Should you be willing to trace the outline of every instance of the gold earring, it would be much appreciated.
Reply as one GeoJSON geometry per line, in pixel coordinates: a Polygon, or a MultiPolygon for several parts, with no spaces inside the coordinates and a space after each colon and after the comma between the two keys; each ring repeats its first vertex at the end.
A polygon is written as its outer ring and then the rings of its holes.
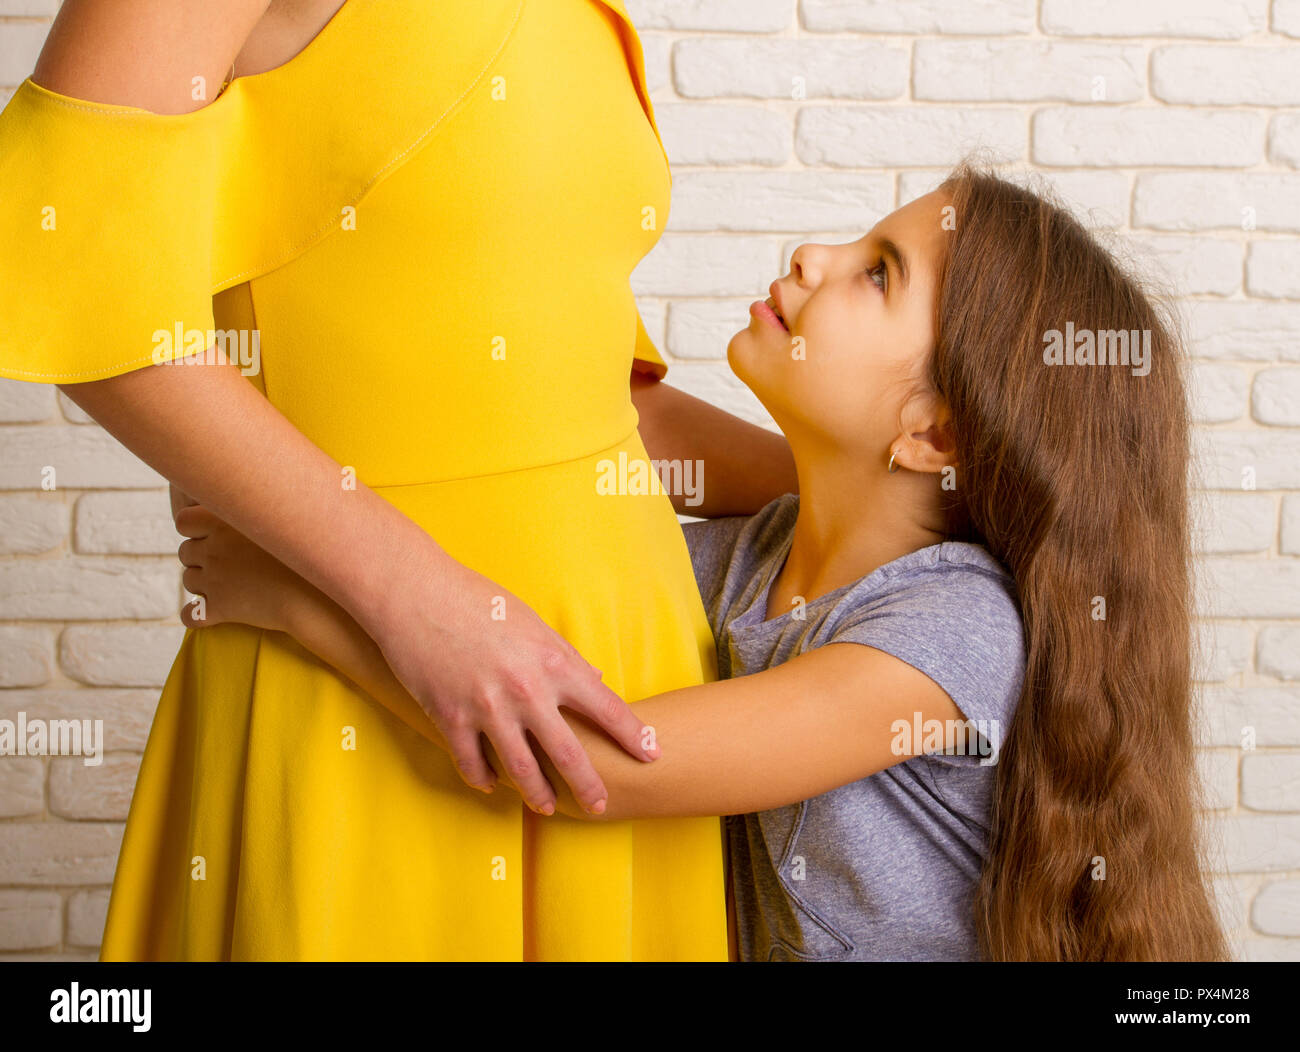
{"type": "Polygon", "coordinates": [[[897,450],[891,450],[891,454],[888,466],[888,473],[894,473],[897,471],[897,467],[895,463],[895,459],[897,455],[897,450]]]}

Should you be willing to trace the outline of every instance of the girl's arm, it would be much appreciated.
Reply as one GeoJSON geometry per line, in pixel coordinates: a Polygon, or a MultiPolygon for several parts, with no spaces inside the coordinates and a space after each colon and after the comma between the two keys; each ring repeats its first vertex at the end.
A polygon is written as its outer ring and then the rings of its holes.
{"type": "Polygon", "coordinates": [[[753,514],[781,494],[799,492],[795,464],[785,436],[746,421],[670,385],[634,370],[631,377],[631,396],[640,418],[638,429],[650,459],[704,463],[699,503],[688,504],[689,493],[669,493],[677,513],[702,518],[753,514]]]}
{"type": "MultiPolygon", "coordinates": [[[[807,799],[874,773],[915,754],[894,751],[894,721],[961,720],[961,712],[946,693],[925,674],[887,653],[859,644],[834,642],[760,673],[668,692],[635,703],[663,756],[650,766],[629,758],[577,714],[564,713],[610,791],[604,819],[719,815],[765,810],[807,799]]],[[[211,618],[285,631],[339,670],[418,729],[418,710],[359,626],[285,568],[276,569],[248,541],[200,507],[182,511],[177,528],[194,539],[181,546],[188,590],[206,596],[211,618]]],[[[559,811],[576,817],[585,817],[567,792],[560,791],[559,811]]]]}

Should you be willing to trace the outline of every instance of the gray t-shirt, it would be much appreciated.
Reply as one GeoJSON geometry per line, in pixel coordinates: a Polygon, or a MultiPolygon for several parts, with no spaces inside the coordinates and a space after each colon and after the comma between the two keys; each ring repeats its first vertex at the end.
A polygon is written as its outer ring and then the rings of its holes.
{"type": "MultiPolygon", "coordinates": [[[[923,754],[810,800],[768,811],[725,818],[742,960],[768,961],[967,960],[979,958],[972,916],[972,897],[984,857],[998,746],[1015,710],[1024,676],[1024,639],[1013,579],[982,545],[952,542],[930,546],[890,562],[862,579],[808,602],[800,620],[795,609],[765,622],[769,590],[788,553],[798,509],[797,495],[779,496],[753,517],[729,517],[682,525],[717,646],[720,678],[757,673],[826,643],[855,642],[887,652],[923,672],[945,690],[979,735],[948,737],[951,747],[930,737],[923,754]]],[[[933,733],[917,719],[908,732],[933,733]]]]}

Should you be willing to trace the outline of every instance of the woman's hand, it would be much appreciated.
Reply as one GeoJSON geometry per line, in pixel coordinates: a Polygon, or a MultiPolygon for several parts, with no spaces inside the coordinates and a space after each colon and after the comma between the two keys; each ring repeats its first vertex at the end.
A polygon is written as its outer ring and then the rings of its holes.
{"type": "Polygon", "coordinates": [[[538,763],[530,736],[540,745],[586,812],[602,814],[608,791],[578,739],[558,710],[565,707],[591,720],[633,757],[647,762],[659,756],[653,735],[622,699],[601,682],[601,675],[562,637],[542,621],[527,604],[487,578],[446,556],[440,560],[417,561],[409,576],[392,592],[374,627],[368,629],[395,675],[443,733],[462,778],[470,785],[490,792],[494,778],[479,737],[485,735],[505,765],[505,773],[530,804],[540,803],[542,813],[552,813],[555,793],[538,763]]]}
{"type": "MultiPolygon", "coordinates": [[[[400,653],[416,638],[428,641],[413,648],[411,678],[438,703],[425,703],[384,650],[389,665],[441,734],[466,783],[490,792],[496,776],[484,755],[479,735],[486,734],[508,776],[530,807],[543,814],[552,814],[557,797],[534,755],[527,735],[533,735],[572,790],[575,798],[590,814],[601,814],[608,793],[574,732],[558,711],[563,706],[588,716],[634,757],[649,761],[658,756],[657,748],[646,748],[645,725],[565,640],[543,623],[526,604],[479,574],[449,560],[454,577],[440,585],[449,591],[422,605],[417,598],[408,598],[419,615],[437,610],[438,616],[395,617],[390,645],[400,653]],[[446,682],[463,684],[454,690],[439,687],[446,682]]],[[[299,627],[345,616],[330,598],[203,506],[184,506],[174,515],[178,531],[188,538],[177,552],[186,568],[184,587],[201,598],[184,607],[181,621],[193,628],[234,621],[299,636],[299,627]]]]}

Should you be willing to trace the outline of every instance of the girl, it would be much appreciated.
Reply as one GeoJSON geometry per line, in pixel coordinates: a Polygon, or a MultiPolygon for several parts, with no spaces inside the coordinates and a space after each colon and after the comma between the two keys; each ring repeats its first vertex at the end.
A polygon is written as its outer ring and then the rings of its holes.
{"type": "MultiPolygon", "coordinates": [[[[936,191],[896,211],[851,245],[804,245],[727,350],[732,370],[754,390],[790,440],[800,493],[776,498],[757,514],[685,525],[694,568],[716,638],[721,681],[658,695],[635,704],[663,755],[644,765],[572,718],[610,793],[606,813],[593,820],[555,782],[564,815],[596,821],[632,817],[726,815],[740,956],[747,960],[973,959],[1088,960],[1220,959],[1225,951],[1198,860],[1191,725],[1186,484],[1188,428],[1179,348],[1171,328],[1138,286],[1065,210],[996,176],[963,165],[936,191]],[[1075,334],[1138,330],[1151,348],[1142,370],[1123,364],[1060,364],[1043,350],[1070,323],[1075,334]]],[[[208,623],[231,619],[289,633],[436,742],[430,723],[388,670],[378,650],[339,608],[202,508],[179,514],[186,588],[206,597],[208,623]]]]}

